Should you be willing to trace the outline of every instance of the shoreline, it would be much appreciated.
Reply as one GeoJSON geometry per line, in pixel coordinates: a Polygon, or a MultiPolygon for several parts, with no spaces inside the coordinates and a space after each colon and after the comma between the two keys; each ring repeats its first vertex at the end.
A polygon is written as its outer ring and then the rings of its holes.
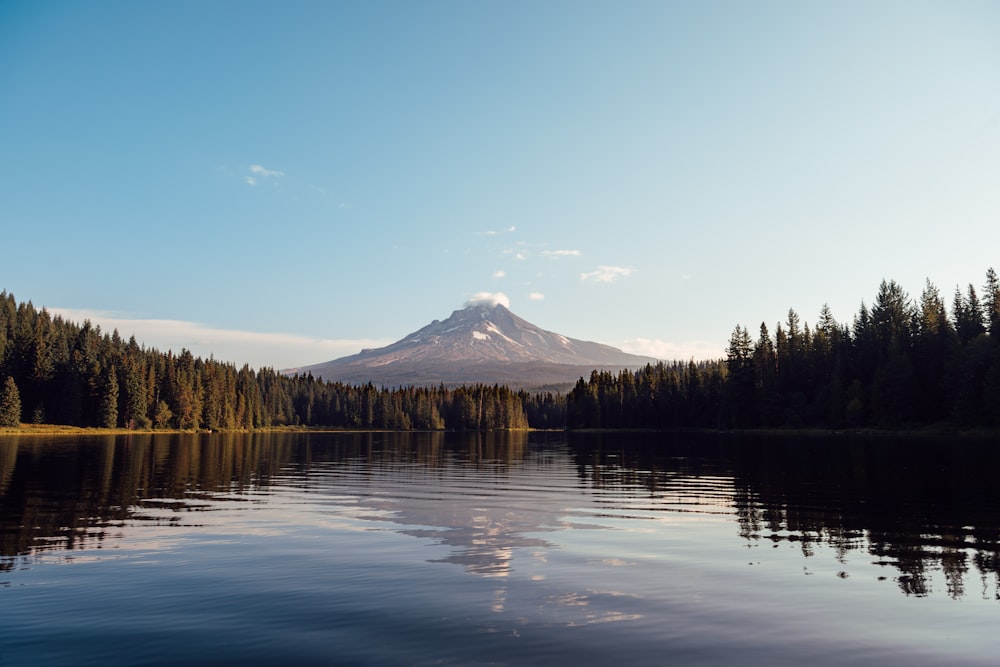
{"type": "MultiPolygon", "coordinates": [[[[568,434],[706,434],[748,436],[789,437],[863,437],[867,438],[896,437],[928,438],[933,437],[954,437],[964,439],[1000,438],[1000,428],[934,425],[922,428],[888,429],[866,428],[861,429],[791,428],[724,429],[706,428],[681,428],[659,429],[629,428],[541,429],[524,429],[517,432],[561,433],[568,434]]],[[[280,433],[446,433],[454,431],[443,430],[431,431],[322,427],[286,426],[264,427],[252,430],[240,429],[226,430],[136,429],[89,427],[49,424],[23,424],[18,427],[0,427],[0,438],[11,436],[85,436],[130,435],[190,435],[280,433]]],[[[511,431],[484,431],[481,433],[515,432],[511,431]]]]}

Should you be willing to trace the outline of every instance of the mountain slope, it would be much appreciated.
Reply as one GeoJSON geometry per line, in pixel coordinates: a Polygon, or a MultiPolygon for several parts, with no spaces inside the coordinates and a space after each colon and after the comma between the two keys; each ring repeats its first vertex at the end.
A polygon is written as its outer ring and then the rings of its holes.
{"type": "Polygon", "coordinates": [[[288,373],[308,373],[326,380],[354,383],[372,383],[383,386],[492,383],[529,388],[566,386],[595,369],[620,370],[655,363],[655,359],[628,354],[610,346],[571,338],[545,330],[517,316],[501,304],[475,304],[456,311],[444,321],[436,321],[383,348],[363,350],[359,353],[324,363],[284,371],[288,373]]]}

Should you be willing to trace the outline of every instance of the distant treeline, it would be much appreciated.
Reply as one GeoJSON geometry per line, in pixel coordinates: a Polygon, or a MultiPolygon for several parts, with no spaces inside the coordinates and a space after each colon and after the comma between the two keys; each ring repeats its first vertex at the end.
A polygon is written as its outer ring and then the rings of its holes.
{"type": "Polygon", "coordinates": [[[938,290],[929,280],[916,302],[894,281],[883,281],[871,307],[862,304],[850,326],[839,324],[825,305],[814,328],[802,323],[796,311],[789,310],[785,324],[778,324],[773,335],[763,323],[756,338],[740,324],[733,331],[725,357],[719,361],[661,364],[633,372],[593,372],[588,380],[581,379],[569,394],[567,416],[569,428],[666,428],[855,427],[900,428],[942,424],[966,427],[1000,427],[1000,283],[991,267],[981,297],[971,284],[964,291],[956,287],[950,315],[938,290]]]}
{"type": "Polygon", "coordinates": [[[667,428],[852,427],[901,428],[941,425],[1000,427],[1000,282],[992,268],[988,271],[981,298],[972,285],[955,291],[950,314],[937,288],[928,281],[916,302],[894,281],[883,281],[871,307],[862,305],[850,326],[838,323],[826,305],[812,328],[791,309],[772,335],[763,323],[755,340],[742,324],[735,327],[724,359],[652,364],[637,371],[593,372],[567,394],[515,391],[504,386],[378,388],[322,381],[310,375],[285,376],[269,368],[257,370],[194,356],[188,351],[162,353],[93,326],[73,324],[0,291],[0,426],[28,422],[137,429],[246,430],[288,425],[411,430],[482,430],[540,428],[667,428]]]}
{"type": "Polygon", "coordinates": [[[372,385],[354,386],[317,380],[310,375],[287,377],[271,369],[257,370],[193,356],[189,351],[163,353],[122,339],[116,331],[108,335],[88,322],[78,326],[5,292],[0,292],[0,426],[33,423],[137,429],[246,430],[291,425],[370,429],[471,430],[522,429],[530,425],[561,427],[565,424],[565,399],[563,395],[519,393],[502,386],[377,388],[372,385]]]}

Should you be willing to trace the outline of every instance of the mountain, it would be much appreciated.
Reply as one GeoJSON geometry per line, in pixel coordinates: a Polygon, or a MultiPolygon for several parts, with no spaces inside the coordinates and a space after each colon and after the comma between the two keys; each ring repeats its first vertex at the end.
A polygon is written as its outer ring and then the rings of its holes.
{"type": "Polygon", "coordinates": [[[310,366],[285,370],[286,374],[311,374],[326,380],[357,384],[371,382],[377,386],[436,385],[454,386],[473,383],[504,384],[512,387],[564,389],[597,369],[617,371],[657,362],[653,358],[629,354],[607,345],[575,339],[545,330],[521,318],[500,303],[476,303],[455,311],[444,321],[437,320],[394,343],[378,349],[366,349],[357,354],[310,366]]]}

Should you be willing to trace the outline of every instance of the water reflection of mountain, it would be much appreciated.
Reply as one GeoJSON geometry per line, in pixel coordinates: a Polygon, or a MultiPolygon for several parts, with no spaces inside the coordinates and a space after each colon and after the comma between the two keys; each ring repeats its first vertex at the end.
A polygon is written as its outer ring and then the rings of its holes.
{"type": "Polygon", "coordinates": [[[508,569],[513,547],[537,544],[520,533],[538,528],[537,523],[525,524],[514,496],[497,490],[506,468],[525,459],[528,434],[341,433],[300,435],[286,434],[146,435],[50,439],[39,437],[0,438],[0,570],[12,568],[16,560],[44,550],[70,550],[101,546],[113,529],[129,521],[176,522],[183,520],[182,510],[202,509],[213,499],[237,500],[268,493],[275,486],[308,486],[325,492],[344,487],[377,518],[410,527],[401,531],[432,538],[455,549],[447,559],[480,574],[501,575],[508,569]],[[446,495],[440,487],[446,476],[452,481],[446,495]],[[481,503],[483,493],[494,500],[481,503]]]}
{"type": "Polygon", "coordinates": [[[929,595],[943,576],[945,592],[954,598],[978,594],[995,597],[1000,586],[1000,488],[994,481],[1000,454],[992,442],[882,439],[633,434],[570,434],[570,462],[565,457],[565,436],[553,434],[554,446],[544,444],[544,434],[441,434],[346,433],[340,434],[280,434],[150,435],[56,439],[24,436],[0,439],[0,571],[41,551],[99,547],[130,522],[173,523],[188,521],[183,511],[205,509],[215,500],[264,502],[280,486],[325,493],[332,511],[359,512],[365,521],[382,521],[396,530],[448,548],[440,559],[482,576],[502,577],[509,573],[516,549],[551,546],[541,536],[564,525],[563,506],[545,507],[544,495],[559,485],[587,486],[599,508],[649,498],[648,511],[735,513],[739,538],[755,544],[794,544],[806,558],[820,557],[820,546],[832,548],[836,559],[859,554],[880,565],[906,595],[929,595]],[[566,465],[576,465],[576,480],[566,477],[566,465]]]}
{"type": "Polygon", "coordinates": [[[606,435],[572,436],[579,476],[584,483],[595,486],[614,484],[644,487],[654,497],[678,486],[677,476],[685,477],[684,488],[705,493],[707,501],[730,503],[737,513],[740,537],[748,541],[797,542],[805,558],[814,557],[816,544],[830,545],[840,559],[849,553],[866,552],[874,562],[887,568],[905,594],[920,596],[931,594],[931,572],[942,571],[950,597],[960,598],[968,594],[970,576],[980,579],[982,595],[1000,599],[1000,489],[994,479],[1000,464],[1000,450],[993,441],[886,438],[781,436],[777,437],[691,434],[663,435],[606,435]],[[711,480],[732,479],[729,490],[711,480]]]}
{"type": "Polygon", "coordinates": [[[431,561],[459,564],[471,573],[489,577],[504,577],[509,573],[515,548],[548,546],[544,540],[525,535],[530,532],[544,532],[557,518],[538,506],[534,492],[522,493],[533,468],[543,467],[544,450],[530,446],[527,432],[491,433],[381,433],[367,436],[362,447],[344,448],[324,460],[304,459],[291,464],[300,466],[299,475],[308,474],[320,490],[351,493],[351,502],[366,510],[363,518],[395,525],[397,531],[450,548],[447,556],[431,561]]]}
{"type": "MultiPolygon", "coordinates": [[[[515,548],[550,546],[545,540],[526,534],[550,531],[559,519],[556,514],[539,505],[535,487],[530,483],[533,475],[543,476],[545,450],[529,447],[527,432],[452,435],[436,464],[448,473],[427,475],[426,460],[422,468],[407,476],[396,468],[373,480],[381,495],[363,498],[364,506],[383,512],[381,519],[403,527],[401,532],[449,547],[448,556],[432,561],[459,564],[470,573],[490,577],[505,577],[510,573],[515,548]]],[[[393,451],[408,451],[405,437],[397,443],[387,443],[380,456],[393,451]]],[[[379,470],[379,455],[374,453],[364,464],[371,470],[379,470]]]]}

